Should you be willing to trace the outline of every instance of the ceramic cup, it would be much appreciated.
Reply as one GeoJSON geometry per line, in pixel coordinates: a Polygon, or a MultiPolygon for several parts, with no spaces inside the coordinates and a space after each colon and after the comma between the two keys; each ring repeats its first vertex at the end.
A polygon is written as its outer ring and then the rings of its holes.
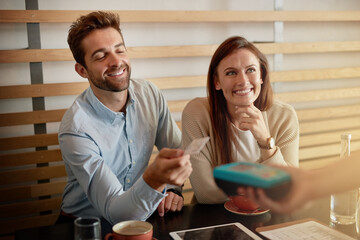
{"type": "Polygon", "coordinates": [[[244,196],[238,195],[240,196],[234,196],[230,197],[231,200],[234,204],[236,206],[240,209],[243,210],[251,211],[255,210],[259,208],[259,205],[256,203],[250,200],[244,196]]]}
{"type": "Polygon", "coordinates": [[[105,240],[111,239],[118,240],[152,240],[153,231],[153,227],[151,223],[143,221],[129,220],[131,221],[126,221],[120,222],[114,225],[112,229],[112,233],[108,233],[105,237],[105,240]]]}

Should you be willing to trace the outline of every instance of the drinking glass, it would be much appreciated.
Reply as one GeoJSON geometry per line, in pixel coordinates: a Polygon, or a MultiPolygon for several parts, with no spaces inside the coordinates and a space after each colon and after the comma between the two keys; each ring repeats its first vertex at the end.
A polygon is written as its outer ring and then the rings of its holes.
{"type": "Polygon", "coordinates": [[[99,218],[97,217],[79,217],[74,220],[74,239],[77,240],[101,240],[102,237],[101,232],[101,223],[99,218]]]}

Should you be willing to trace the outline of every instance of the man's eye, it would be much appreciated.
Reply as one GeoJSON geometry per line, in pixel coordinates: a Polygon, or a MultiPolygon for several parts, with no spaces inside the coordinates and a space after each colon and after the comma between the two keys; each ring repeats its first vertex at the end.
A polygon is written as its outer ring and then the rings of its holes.
{"type": "Polygon", "coordinates": [[[253,68],[250,68],[246,71],[249,73],[250,73],[257,71],[253,68]]]}
{"type": "Polygon", "coordinates": [[[125,52],[126,51],[122,48],[120,48],[116,50],[116,52],[121,54],[125,52]]]}
{"type": "Polygon", "coordinates": [[[93,58],[96,60],[100,60],[104,59],[105,55],[98,55],[93,58]]]}

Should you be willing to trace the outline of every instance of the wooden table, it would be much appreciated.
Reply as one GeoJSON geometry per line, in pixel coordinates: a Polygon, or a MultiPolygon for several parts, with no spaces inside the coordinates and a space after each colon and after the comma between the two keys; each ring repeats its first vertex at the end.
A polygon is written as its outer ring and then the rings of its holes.
{"type": "MultiPolygon", "coordinates": [[[[247,227],[256,233],[255,229],[258,227],[281,223],[308,218],[314,218],[329,226],[331,225],[329,215],[330,197],[317,200],[306,208],[288,215],[281,215],[268,212],[261,215],[253,216],[248,216],[240,215],[230,212],[225,209],[223,204],[208,205],[204,204],[200,204],[184,206],[183,210],[180,212],[166,214],[164,217],[159,217],[156,211],[147,221],[153,224],[154,230],[154,237],[160,240],[173,239],[169,236],[169,232],[192,228],[203,227],[220,224],[235,222],[239,222],[247,227]]],[[[29,240],[34,239],[73,239],[73,224],[59,224],[45,227],[22,230],[16,232],[15,239],[20,240],[25,239],[29,240]]],[[[332,226],[332,227],[353,237],[356,238],[356,229],[355,224],[347,226],[332,226]]],[[[102,229],[103,235],[111,231],[111,225],[104,221],[102,225],[102,229]]]]}

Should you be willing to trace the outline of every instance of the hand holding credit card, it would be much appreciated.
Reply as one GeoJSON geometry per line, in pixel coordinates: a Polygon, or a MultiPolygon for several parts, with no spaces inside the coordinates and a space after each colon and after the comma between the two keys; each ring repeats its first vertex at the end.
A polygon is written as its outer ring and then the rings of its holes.
{"type": "Polygon", "coordinates": [[[184,154],[185,155],[189,154],[189,155],[197,153],[199,153],[201,150],[209,140],[211,138],[209,137],[206,137],[202,138],[194,139],[186,148],[184,154]]]}

